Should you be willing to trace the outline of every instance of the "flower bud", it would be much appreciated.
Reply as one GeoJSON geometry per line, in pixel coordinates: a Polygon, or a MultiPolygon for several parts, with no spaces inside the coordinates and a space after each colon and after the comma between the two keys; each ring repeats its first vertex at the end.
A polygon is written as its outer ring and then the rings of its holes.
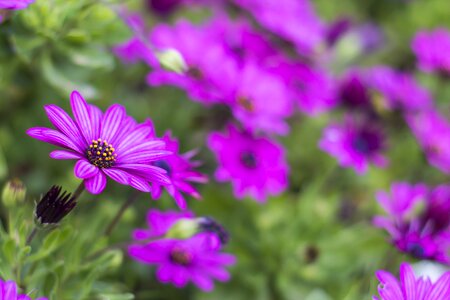
{"type": "Polygon", "coordinates": [[[181,74],[187,71],[188,68],[186,63],[181,53],[174,49],[169,49],[159,52],[155,53],[156,56],[162,68],[166,70],[181,74]]]}
{"type": "Polygon", "coordinates": [[[196,219],[192,219],[184,218],[179,220],[174,224],[171,227],[167,232],[165,236],[166,238],[181,239],[187,239],[198,233],[198,231],[199,227],[196,221],[196,219]]]}
{"type": "Polygon", "coordinates": [[[7,182],[3,190],[2,194],[2,198],[3,202],[6,207],[11,207],[18,203],[22,202],[25,198],[26,192],[26,188],[24,184],[19,179],[15,178],[7,182]]]}
{"type": "Polygon", "coordinates": [[[58,225],[61,219],[65,217],[77,204],[75,200],[71,195],[71,194],[61,190],[63,189],[58,186],[52,186],[48,192],[44,195],[36,206],[35,211],[35,217],[37,225],[45,226],[58,225]]]}

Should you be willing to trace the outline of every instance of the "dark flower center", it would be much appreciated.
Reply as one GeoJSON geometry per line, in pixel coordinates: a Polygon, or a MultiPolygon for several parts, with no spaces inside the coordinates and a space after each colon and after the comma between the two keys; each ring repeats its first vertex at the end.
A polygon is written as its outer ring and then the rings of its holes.
{"type": "Polygon", "coordinates": [[[411,254],[416,257],[420,258],[424,257],[425,253],[425,251],[423,247],[420,244],[416,243],[409,243],[407,247],[407,252],[411,254]]]}
{"type": "Polygon", "coordinates": [[[250,169],[254,169],[258,166],[258,162],[256,157],[254,153],[249,151],[246,151],[242,153],[240,159],[244,166],[250,169]]]}
{"type": "Polygon", "coordinates": [[[352,145],[356,151],[362,154],[369,154],[377,151],[381,149],[381,140],[378,134],[374,132],[367,130],[362,130],[356,137],[353,141],[352,145]]]}
{"type": "Polygon", "coordinates": [[[241,96],[237,98],[237,103],[245,110],[249,112],[253,112],[255,108],[252,102],[249,98],[241,96]]]}
{"type": "Polygon", "coordinates": [[[203,75],[202,71],[198,68],[194,66],[190,66],[187,71],[186,74],[190,77],[197,80],[201,80],[203,79],[203,75]]]}
{"type": "Polygon", "coordinates": [[[176,247],[171,251],[170,255],[170,259],[173,263],[178,264],[183,266],[187,266],[191,264],[193,259],[193,255],[187,251],[181,248],[177,247],[176,247]]]}
{"type": "Polygon", "coordinates": [[[87,157],[90,163],[100,168],[109,168],[113,166],[116,160],[117,156],[114,152],[115,151],[114,147],[105,140],[101,140],[100,138],[96,140],[93,140],[86,152],[87,157]]]}
{"type": "Polygon", "coordinates": [[[165,160],[159,160],[154,163],[154,166],[164,169],[166,172],[167,170],[167,175],[169,176],[171,175],[171,171],[172,171],[170,166],[168,162],[165,160]]]}

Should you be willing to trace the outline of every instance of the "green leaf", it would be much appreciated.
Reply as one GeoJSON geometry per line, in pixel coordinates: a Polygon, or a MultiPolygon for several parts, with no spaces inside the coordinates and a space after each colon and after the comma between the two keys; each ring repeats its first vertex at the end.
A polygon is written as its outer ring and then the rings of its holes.
{"type": "Polygon", "coordinates": [[[12,264],[15,261],[16,247],[15,241],[11,238],[10,238],[3,242],[3,246],[2,248],[4,255],[4,256],[8,262],[12,264]]]}

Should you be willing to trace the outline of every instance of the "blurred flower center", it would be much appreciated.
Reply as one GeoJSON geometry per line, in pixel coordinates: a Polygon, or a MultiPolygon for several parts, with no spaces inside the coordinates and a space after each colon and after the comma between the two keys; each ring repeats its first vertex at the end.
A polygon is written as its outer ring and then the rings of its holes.
{"type": "Polygon", "coordinates": [[[246,151],[242,153],[240,159],[243,165],[248,168],[250,169],[254,169],[257,167],[258,163],[256,157],[254,153],[249,151],[246,151]]]}
{"type": "Polygon", "coordinates": [[[163,160],[159,160],[154,163],[155,166],[163,169],[166,171],[167,171],[167,175],[171,176],[171,168],[167,161],[163,160]]]}
{"type": "Polygon", "coordinates": [[[407,252],[411,253],[414,256],[419,258],[424,257],[425,251],[423,247],[420,244],[416,243],[409,243],[407,247],[407,252]]]}
{"type": "Polygon", "coordinates": [[[358,134],[357,135],[353,141],[352,145],[356,151],[362,154],[370,154],[370,153],[378,151],[381,147],[381,142],[379,136],[375,133],[367,130],[363,130],[358,134]]]}
{"type": "Polygon", "coordinates": [[[254,106],[252,102],[249,98],[241,96],[237,98],[237,103],[245,110],[249,112],[253,112],[254,110],[254,106]]]}
{"type": "Polygon", "coordinates": [[[96,140],[93,140],[86,152],[89,162],[95,166],[102,168],[109,168],[113,166],[116,160],[117,156],[114,152],[115,151],[114,147],[105,140],[101,140],[100,138],[96,140]]]}
{"type": "Polygon", "coordinates": [[[199,80],[203,79],[203,75],[200,69],[194,66],[190,66],[187,71],[186,74],[190,77],[194,79],[199,80]]]}
{"type": "Polygon", "coordinates": [[[191,264],[193,259],[193,255],[184,249],[179,247],[175,247],[171,252],[170,255],[170,259],[173,263],[178,264],[183,266],[187,266],[191,264]]]}

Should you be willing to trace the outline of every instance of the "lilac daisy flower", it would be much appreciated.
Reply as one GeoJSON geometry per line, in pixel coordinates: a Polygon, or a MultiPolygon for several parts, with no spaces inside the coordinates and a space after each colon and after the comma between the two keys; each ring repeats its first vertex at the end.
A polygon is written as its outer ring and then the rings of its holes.
{"type": "MultiPolygon", "coordinates": [[[[10,281],[3,281],[0,277],[0,299],[3,300],[33,300],[27,295],[23,295],[25,294],[19,295],[18,293],[18,289],[17,285],[14,281],[8,280],[10,281]]],[[[36,300],[47,300],[49,299],[44,297],[40,297],[35,299],[36,300]]]]}
{"type": "Polygon", "coordinates": [[[75,121],[62,109],[55,105],[48,105],[44,107],[51,123],[57,129],[51,129],[43,127],[35,127],[27,130],[27,134],[39,140],[64,148],[64,150],[56,150],[50,153],[50,157],[56,159],[72,159],[77,160],[74,170],[75,176],[84,180],[85,188],[93,194],[99,194],[104,190],[108,177],[122,184],[131,186],[138,190],[145,192],[150,192],[151,188],[149,183],[169,184],[170,182],[163,169],[153,166],[152,163],[166,157],[172,153],[164,149],[164,142],[150,138],[152,127],[148,124],[137,124],[133,118],[127,115],[124,107],[117,104],[110,106],[104,114],[95,106],[88,104],[78,92],[74,91],[71,95],[71,105],[75,121]]]}
{"type": "Polygon", "coordinates": [[[430,110],[428,111],[424,111],[417,114],[410,114],[406,117],[408,124],[419,143],[424,150],[428,160],[431,165],[445,173],[450,173],[450,124],[444,117],[434,110],[430,110]]]}
{"type": "Polygon", "coordinates": [[[384,192],[378,192],[376,196],[377,200],[388,214],[388,216],[377,216],[374,220],[374,224],[378,227],[383,228],[391,234],[392,242],[400,251],[408,253],[423,259],[431,259],[442,263],[449,264],[450,260],[448,253],[450,249],[450,220],[448,216],[450,215],[450,187],[442,185],[430,190],[423,184],[411,185],[407,183],[394,183],[391,188],[391,194],[384,192]]]}
{"type": "Polygon", "coordinates": [[[179,143],[177,139],[172,138],[170,132],[164,135],[161,140],[165,142],[165,149],[171,152],[172,154],[163,160],[156,161],[154,165],[163,169],[166,171],[170,181],[170,185],[163,185],[155,183],[152,190],[152,195],[154,199],[158,199],[161,195],[163,186],[174,199],[178,206],[182,209],[186,209],[187,207],[186,201],[182,193],[185,193],[197,199],[201,199],[200,195],[190,182],[199,183],[206,183],[208,180],[207,176],[195,171],[195,167],[199,167],[200,163],[196,161],[191,160],[197,152],[194,150],[180,155],[179,143]]]}
{"type": "Polygon", "coordinates": [[[417,56],[419,68],[423,71],[427,72],[438,71],[444,72],[450,75],[450,32],[442,27],[429,32],[421,31],[416,34],[412,43],[412,48],[416,56],[417,56]]]}
{"type": "Polygon", "coordinates": [[[386,109],[400,109],[406,111],[416,111],[432,108],[432,98],[429,92],[418,84],[410,74],[397,71],[385,66],[378,66],[367,71],[367,81],[370,87],[381,94],[384,98],[384,105],[386,109]]]}
{"type": "Polygon", "coordinates": [[[235,264],[235,256],[220,252],[217,248],[211,247],[210,238],[208,233],[202,233],[185,240],[167,239],[163,239],[151,242],[145,245],[134,245],[129,247],[128,252],[132,258],[146,264],[158,265],[156,275],[159,281],[166,283],[172,283],[178,288],[185,287],[189,281],[192,281],[196,286],[205,291],[211,291],[214,287],[213,279],[221,281],[227,281],[231,277],[224,267],[235,264]]]}
{"type": "Polygon", "coordinates": [[[29,5],[35,1],[36,0],[0,0],[0,9],[18,10],[27,8],[28,6],[29,5]]]}
{"type": "Polygon", "coordinates": [[[284,191],[288,185],[288,167],[285,158],[284,150],[282,146],[264,137],[255,137],[247,132],[239,132],[235,127],[230,125],[226,134],[214,132],[208,136],[208,146],[215,154],[220,166],[215,172],[215,176],[218,181],[231,181],[235,197],[241,200],[244,196],[248,195],[260,202],[264,202],[268,195],[276,195],[284,191]]]}
{"type": "Polygon", "coordinates": [[[347,116],[343,124],[333,124],[324,129],[323,135],[319,143],[319,147],[324,151],[337,158],[341,167],[352,168],[358,173],[361,174],[366,173],[369,163],[372,163],[379,167],[385,167],[387,164],[387,160],[382,153],[385,147],[385,141],[384,136],[380,129],[375,124],[364,119],[357,119],[352,116],[347,116]]]}
{"type": "Polygon", "coordinates": [[[447,300],[450,294],[450,272],[447,272],[440,277],[434,284],[429,278],[421,277],[417,278],[415,275],[413,270],[408,263],[402,263],[400,267],[400,279],[395,278],[391,273],[381,270],[377,271],[376,276],[380,282],[378,289],[379,297],[375,296],[372,298],[375,300],[447,300]]]}
{"type": "Polygon", "coordinates": [[[182,219],[194,219],[194,214],[188,211],[182,212],[169,211],[163,212],[156,209],[151,209],[147,214],[147,223],[149,227],[148,229],[138,229],[134,230],[132,235],[134,239],[139,240],[145,240],[151,238],[161,237],[165,235],[172,226],[178,221],[182,219]]]}

